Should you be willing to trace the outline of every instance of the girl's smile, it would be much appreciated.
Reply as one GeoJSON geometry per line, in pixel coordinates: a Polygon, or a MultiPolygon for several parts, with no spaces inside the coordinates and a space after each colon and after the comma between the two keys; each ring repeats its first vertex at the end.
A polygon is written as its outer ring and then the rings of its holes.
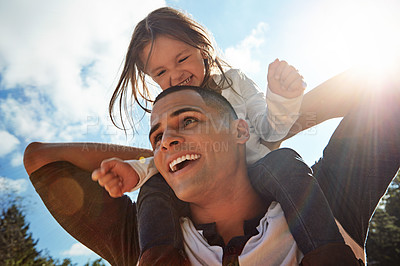
{"type": "Polygon", "coordinates": [[[145,67],[145,72],[164,90],[172,86],[182,85],[191,86],[201,86],[205,76],[205,71],[204,58],[200,50],[181,41],[172,38],[166,35],[160,35],[154,39],[153,48],[151,43],[146,45],[141,54],[141,61],[148,64],[145,67]]]}

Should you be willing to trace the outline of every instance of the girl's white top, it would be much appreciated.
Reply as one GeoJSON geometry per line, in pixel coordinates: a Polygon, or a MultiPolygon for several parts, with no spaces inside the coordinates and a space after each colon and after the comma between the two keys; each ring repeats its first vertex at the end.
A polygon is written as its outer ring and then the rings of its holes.
{"type": "MultiPolygon", "coordinates": [[[[235,110],[239,118],[245,119],[249,125],[250,137],[246,145],[246,158],[248,164],[252,164],[266,155],[270,150],[259,141],[263,140],[272,142],[280,140],[287,135],[288,132],[298,117],[303,95],[292,99],[289,99],[276,94],[267,89],[266,98],[264,93],[260,91],[254,82],[237,69],[231,69],[224,73],[226,77],[232,82],[232,87],[222,90],[222,94],[231,104],[235,110]]],[[[151,157],[144,160],[131,160],[127,161],[135,170],[139,176],[139,182],[132,191],[139,188],[152,176],[158,172],[154,164],[154,159],[151,157]]],[[[218,83],[221,79],[221,75],[216,75],[212,78],[218,83]]]]}

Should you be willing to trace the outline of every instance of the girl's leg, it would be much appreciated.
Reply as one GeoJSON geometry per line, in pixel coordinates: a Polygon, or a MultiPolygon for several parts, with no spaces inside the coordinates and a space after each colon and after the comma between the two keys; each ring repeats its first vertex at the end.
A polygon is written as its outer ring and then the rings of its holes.
{"type": "Polygon", "coordinates": [[[334,133],[324,151],[323,156],[317,164],[313,166],[314,173],[328,201],[335,216],[344,228],[362,248],[366,239],[370,219],[377,205],[399,168],[400,164],[400,86],[396,85],[386,89],[375,88],[376,94],[365,98],[360,106],[355,109],[343,119],[334,133]]]}
{"type": "MultiPolygon", "coordinates": [[[[150,178],[143,186],[140,190],[137,203],[138,208],[139,241],[142,255],[146,251],[150,251],[144,255],[150,256],[149,252],[157,253],[161,256],[162,251],[166,249],[166,246],[171,246],[178,252],[183,254],[183,238],[179,220],[179,217],[185,215],[186,204],[179,200],[161,175],[157,174],[150,178]]],[[[154,256],[158,255],[150,255],[154,256]]]]}
{"type": "Polygon", "coordinates": [[[249,176],[255,190],[266,200],[273,198],[281,205],[288,223],[289,228],[301,251],[305,254],[320,247],[329,243],[345,243],[339,231],[328,203],[317,182],[312,175],[311,169],[304,163],[299,155],[295,151],[285,148],[271,152],[253,165],[249,167],[249,176]]]}

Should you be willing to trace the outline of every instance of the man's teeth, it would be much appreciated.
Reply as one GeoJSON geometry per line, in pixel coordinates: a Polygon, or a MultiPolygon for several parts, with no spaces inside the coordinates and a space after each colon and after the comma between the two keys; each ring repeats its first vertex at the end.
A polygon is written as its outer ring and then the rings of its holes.
{"type": "Polygon", "coordinates": [[[200,155],[196,154],[186,154],[188,155],[184,155],[172,161],[169,165],[172,172],[175,172],[177,169],[176,165],[184,161],[189,160],[196,160],[200,158],[200,155]]]}
{"type": "Polygon", "coordinates": [[[191,77],[188,78],[178,85],[181,86],[186,85],[188,82],[189,84],[189,82],[191,79],[191,77]]]}

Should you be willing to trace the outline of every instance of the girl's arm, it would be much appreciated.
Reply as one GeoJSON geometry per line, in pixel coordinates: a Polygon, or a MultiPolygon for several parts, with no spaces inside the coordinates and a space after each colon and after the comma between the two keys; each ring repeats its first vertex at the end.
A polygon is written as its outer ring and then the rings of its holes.
{"type": "Polygon", "coordinates": [[[113,157],[117,157],[124,160],[133,159],[138,159],[141,157],[148,157],[153,155],[151,150],[126,146],[101,143],[49,143],[33,142],[27,146],[24,155],[24,165],[28,175],[46,164],[57,161],[67,161],[81,168],[90,172],[98,168],[103,160],[113,157]]]}
{"type": "Polygon", "coordinates": [[[300,110],[301,114],[286,136],[281,141],[275,142],[262,142],[272,150],[273,149],[279,148],[281,142],[290,138],[300,132],[330,119],[344,116],[354,107],[359,104],[364,93],[369,93],[367,84],[365,80],[361,79],[355,70],[348,70],[339,74],[324,82],[304,95],[302,104],[300,110]]]}
{"type": "Polygon", "coordinates": [[[225,75],[232,81],[232,90],[236,93],[231,93],[227,90],[223,90],[222,94],[233,106],[239,117],[248,119],[256,134],[262,139],[272,141],[281,139],[288,134],[287,133],[297,118],[301,104],[302,96],[290,99],[284,97],[270,91],[267,92],[267,97],[260,91],[255,83],[239,70],[233,69],[226,72],[225,75]]]}
{"type": "Polygon", "coordinates": [[[92,181],[98,181],[101,186],[105,188],[111,197],[119,197],[123,195],[123,193],[139,189],[151,177],[158,173],[158,171],[154,164],[153,157],[147,157],[146,159],[136,160],[126,160],[124,161],[119,158],[112,158],[102,161],[98,169],[94,170],[92,174],[92,181]]]}

